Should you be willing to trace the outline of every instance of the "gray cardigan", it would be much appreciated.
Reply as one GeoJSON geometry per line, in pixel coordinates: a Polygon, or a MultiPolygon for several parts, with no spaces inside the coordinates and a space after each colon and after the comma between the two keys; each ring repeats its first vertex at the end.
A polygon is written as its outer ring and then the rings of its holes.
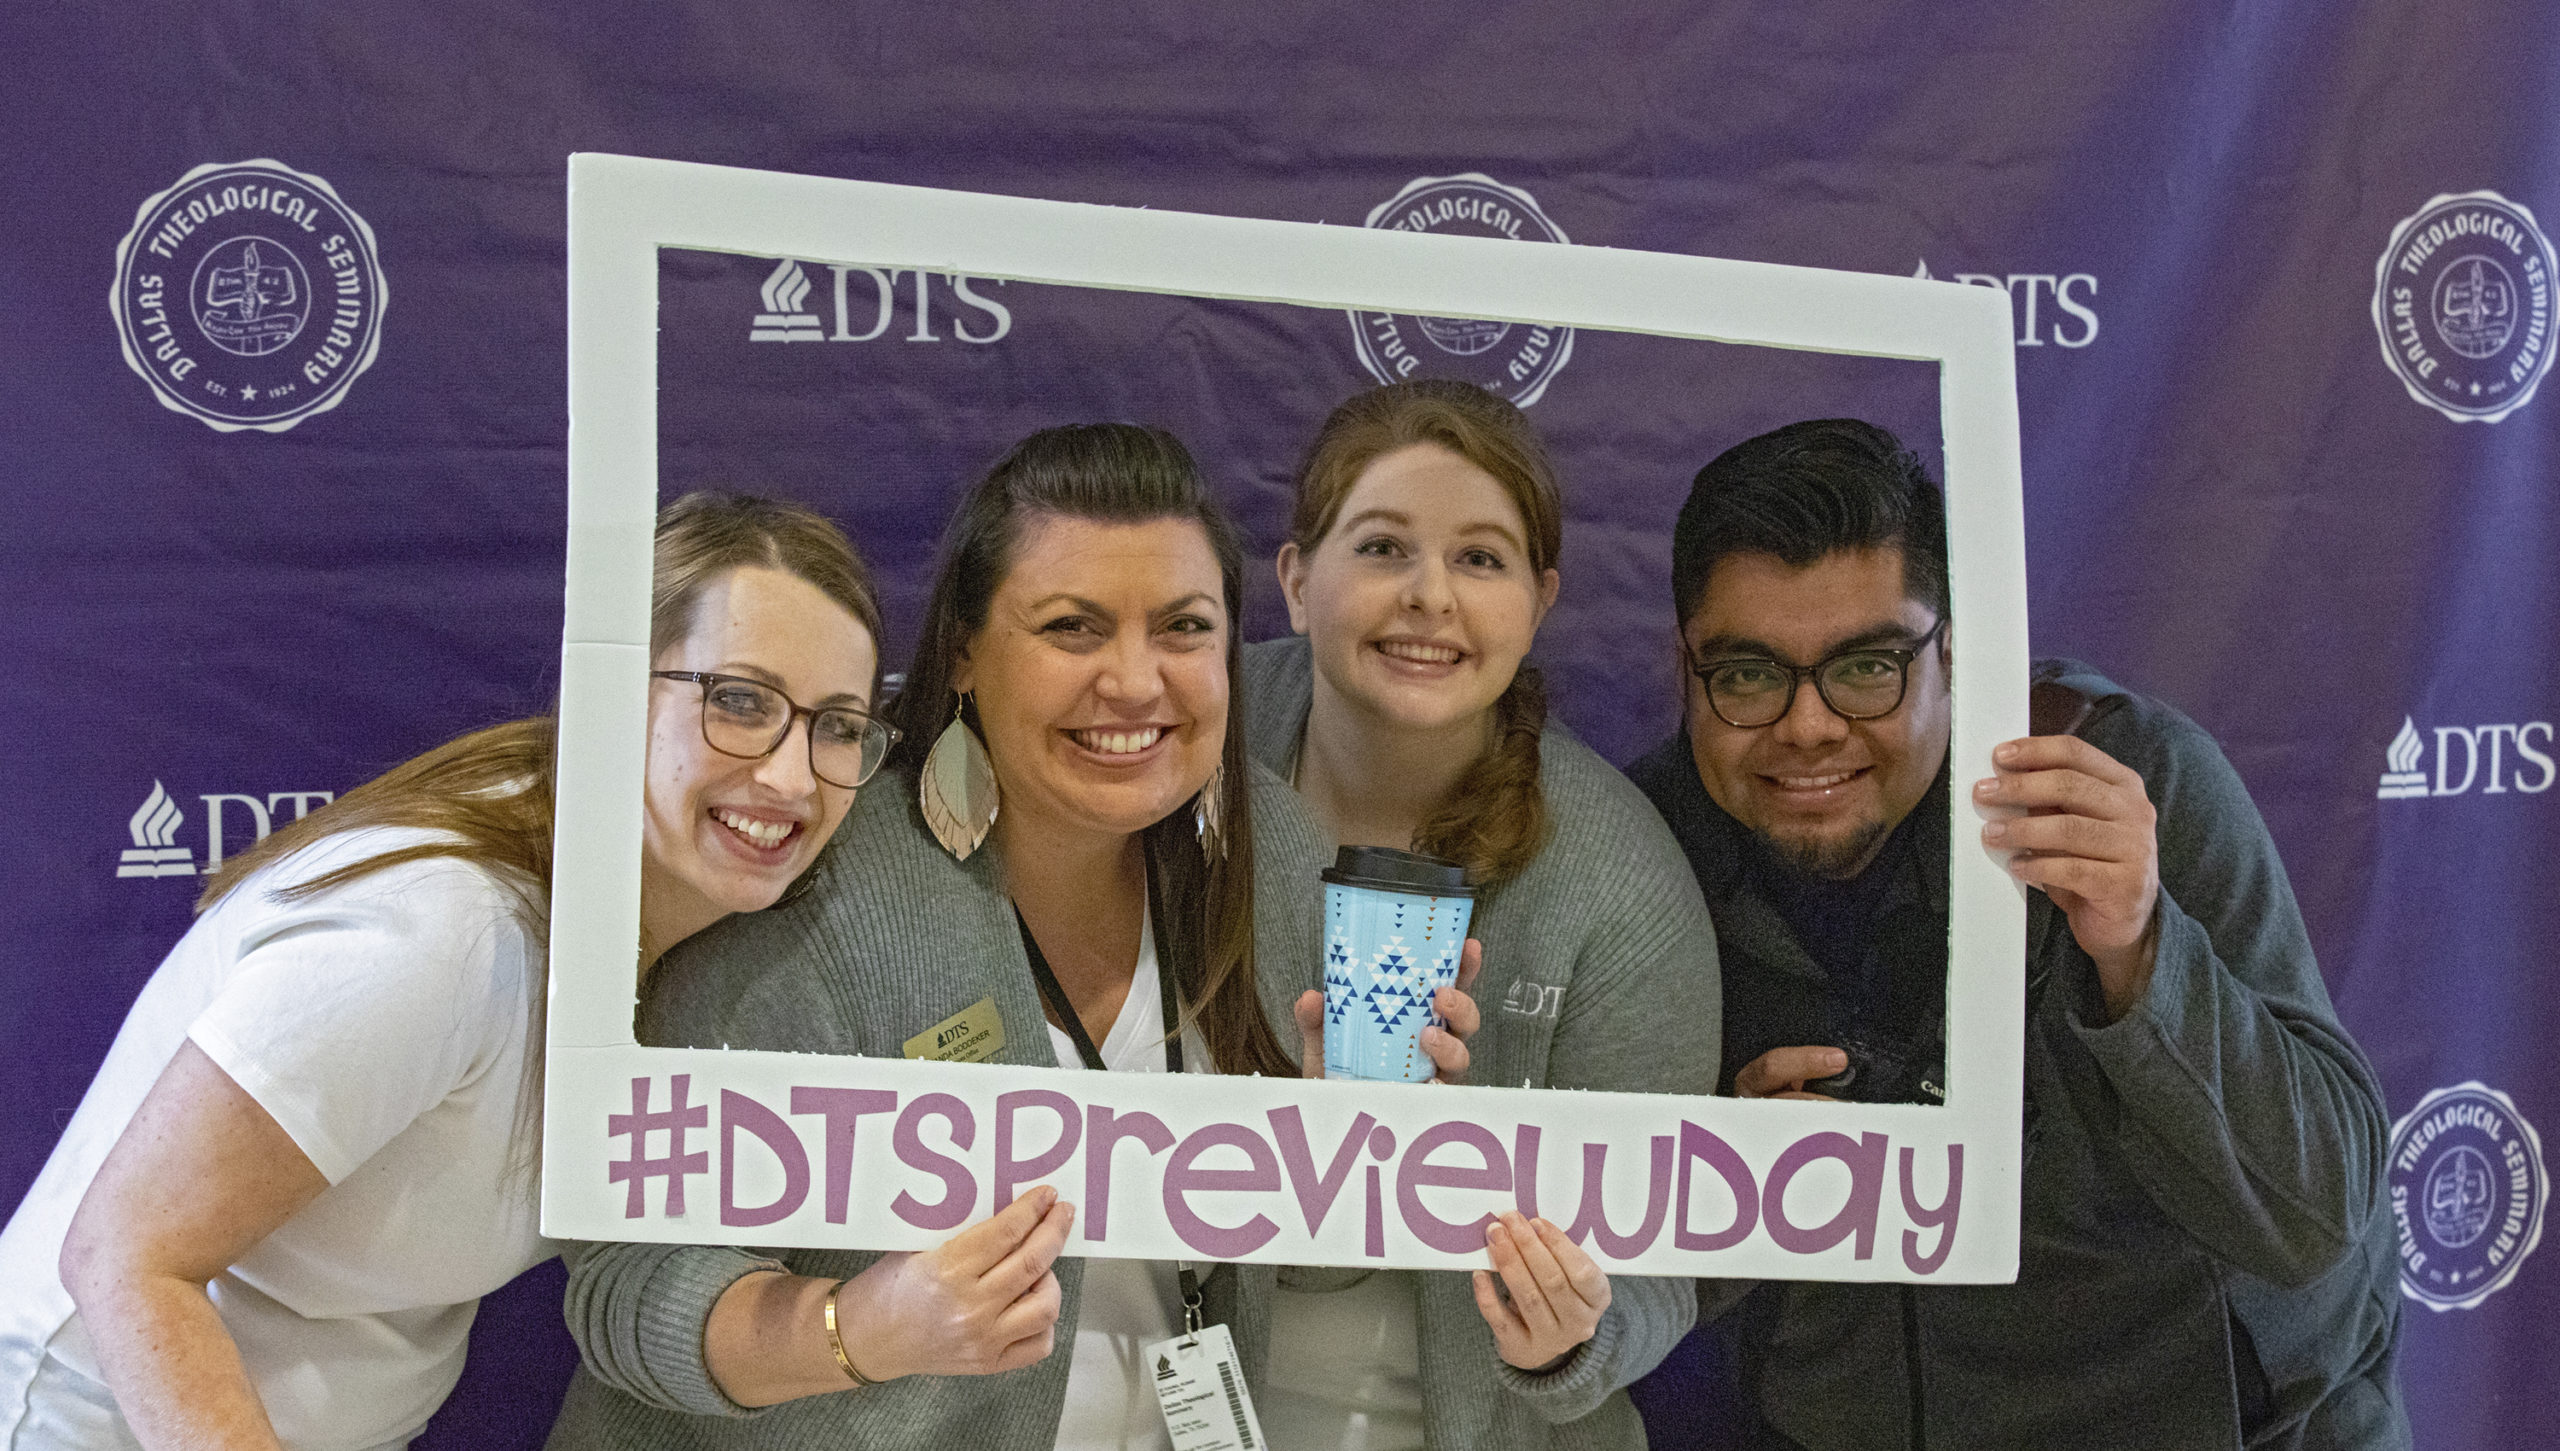
{"type": "MultiPolygon", "coordinates": [[[[991,996],[1007,1028],[999,1062],[1052,1065],[1049,1035],[993,851],[956,863],[925,832],[910,776],[894,772],[861,794],[802,896],[767,911],[732,918],[684,944],[660,963],[638,1021],[643,1043],[897,1057],[908,1035],[991,996]]],[[[571,1245],[566,1315],[583,1357],[550,1439],[552,1448],[757,1448],[761,1451],[836,1451],[849,1445],[1035,1451],[1052,1446],[1063,1403],[1084,1261],[1064,1256],[1055,1263],[1062,1290],[1060,1351],[1024,1369],[989,1377],[910,1377],[870,1390],[819,1396],[752,1413],[723,1397],[703,1363],[703,1330],[713,1303],[740,1275],[766,1267],[831,1278],[860,1274],[877,1252],[626,1244],[571,1245]]],[[[1321,922],[1317,875],[1331,851],[1285,784],[1257,766],[1252,779],[1258,946],[1267,1014],[1292,1047],[1297,980],[1316,981],[1321,922]]],[[[1204,1282],[1208,1313],[1233,1331],[1249,1380],[1258,1380],[1267,1357],[1272,1265],[1220,1265],[1204,1282]]],[[[1588,1395],[1592,1376],[1577,1363],[1545,1377],[1514,1376],[1521,1397],[1570,1402],[1588,1395]]]]}
{"type": "MultiPolygon", "coordinates": [[[[1677,842],[1634,785],[1553,721],[1541,737],[1540,782],[1553,828],[1548,844],[1524,872],[1480,899],[1471,932],[1486,948],[1475,995],[1486,1016],[1471,1048],[1470,1082],[1488,1085],[1705,1095],[1715,1090],[1721,1034],[1719,960],[1704,900],[1677,842]]],[[[1613,1275],[1613,1300],[1594,1337],[1567,1365],[1546,1377],[1525,1377],[1501,1362],[1464,1272],[1414,1274],[1427,1433],[1433,1447],[1493,1451],[1643,1447],[1644,1427],[1622,1387],[1653,1369],[1690,1329],[1696,1312],[1693,1280],[1613,1275]]],[[[1249,747],[1257,762],[1285,774],[1298,753],[1312,698],[1311,652],[1304,638],[1284,638],[1247,647],[1245,715],[1249,747]]],[[[1320,983],[1319,956],[1295,951],[1263,969],[1265,997],[1287,997],[1320,983]],[[1280,964],[1300,966],[1301,979],[1283,984],[1280,964]]],[[[1270,814],[1294,817],[1293,837],[1322,831],[1294,791],[1270,814]]],[[[1289,1272],[1293,1288],[1342,1284],[1341,1271],[1289,1272]]]]}

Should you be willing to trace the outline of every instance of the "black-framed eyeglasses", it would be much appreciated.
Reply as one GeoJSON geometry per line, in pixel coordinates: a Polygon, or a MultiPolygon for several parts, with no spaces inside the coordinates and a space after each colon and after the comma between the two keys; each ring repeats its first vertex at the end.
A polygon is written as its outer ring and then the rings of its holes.
{"type": "Polygon", "coordinates": [[[1900,706],[1907,690],[1909,666],[1943,630],[1947,621],[1942,618],[1909,647],[1861,647],[1835,652],[1807,667],[1759,657],[1727,658],[1690,667],[1704,687],[1712,711],[1727,724],[1742,729],[1765,727],[1783,719],[1791,709],[1799,684],[1810,678],[1826,706],[1845,719],[1863,721],[1889,716],[1900,706]]]}
{"type": "Polygon", "coordinates": [[[780,747],[798,718],[808,717],[809,768],[818,779],[847,790],[860,787],[877,772],[901,732],[862,711],[844,707],[810,708],[801,706],[770,684],[735,675],[681,671],[652,671],[652,677],[697,683],[702,689],[701,731],[706,744],[719,753],[741,759],[764,759],[780,747]]]}

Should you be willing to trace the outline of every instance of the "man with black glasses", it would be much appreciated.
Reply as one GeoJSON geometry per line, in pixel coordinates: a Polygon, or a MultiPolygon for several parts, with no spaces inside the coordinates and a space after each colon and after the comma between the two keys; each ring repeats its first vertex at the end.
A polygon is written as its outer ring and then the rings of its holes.
{"type": "Polygon", "coordinates": [[[2410,1442],[2392,1365],[2399,1323],[2390,1217],[2382,1203],[2387,1124],[2373,1070],[2336,1020],[2275,849],[2237,777],[2208,736],[2177,712],[2063,660],[2033,667],[2032,736],[1997,747],[1993,779],[1949,782],[1953,626],[1948,618],[1943,503],[1918,461],[1884,430],[1848,419],[1795,424],[1735,446],[1700,471],[1674,532],[1674,595],[1688,674],[1682,731],[1629,770],[1681,838],[1714,913],[1722,961],[1726,1090],[1744,1095],[1932,1104],[1943,1099],[1950,789],[2023,814],[1974,826],[2029,888],[2020,1278],[2008,1287],[1703,1282],[1701,1300],[1735,1342],[1754,1447],[2384,1448],[2410,1442]]]}

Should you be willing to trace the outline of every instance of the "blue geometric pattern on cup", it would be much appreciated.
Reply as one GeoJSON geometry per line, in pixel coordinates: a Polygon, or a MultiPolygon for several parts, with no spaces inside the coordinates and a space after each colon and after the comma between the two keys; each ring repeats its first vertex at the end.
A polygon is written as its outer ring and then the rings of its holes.
{"type": "Polygon", "coordinates": [[[1362,996],[1371,1017],[1382,1031],[1392,1031],[1427,1001],[1429,989],[1425,984],[1418,966],[1407,954],[1400,938],[1393,938],[1374,955],[1370,964],[1371,983],[1362,996]]]}
{"type": "Polygon", "coordinates": [[[1351,974],[1352,960],[1347,934],[1338,929],[1331,934],[1327,947],[1323,983],[1325,998],[1325,1020],[1328,1026],[1344,1021],[1351,1003],[1358,991],[1351,974]]]}
{"type": "Polygon", "coordinates": [[[1453,984],[1473,905],[1469,898],[1414,894],[1329,883],[1325,884],[1326,944],[1323,964],[1325,1057],[1329,1075],[1386,1081],[1419,1082],[1433,1077],[1434,1066],[1419,1045],[1423,1027],[1444,1024],[1431,1005],[1438,987],[1453,984]]]}

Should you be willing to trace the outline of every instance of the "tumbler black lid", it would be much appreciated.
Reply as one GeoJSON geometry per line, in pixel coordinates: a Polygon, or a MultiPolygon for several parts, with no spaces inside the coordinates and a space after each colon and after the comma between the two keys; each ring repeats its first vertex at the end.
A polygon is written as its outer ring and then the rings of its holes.
{"type": "Polygon", "coordinates": [[[1437,896],[1475,897],[1479,891],[1466,883],[1464,865],[1431,856],[1383,847],[1345,845],[1339,848],[1336,863],[1319,874],[1324,882],[1375,890],[1437,896]]]}

